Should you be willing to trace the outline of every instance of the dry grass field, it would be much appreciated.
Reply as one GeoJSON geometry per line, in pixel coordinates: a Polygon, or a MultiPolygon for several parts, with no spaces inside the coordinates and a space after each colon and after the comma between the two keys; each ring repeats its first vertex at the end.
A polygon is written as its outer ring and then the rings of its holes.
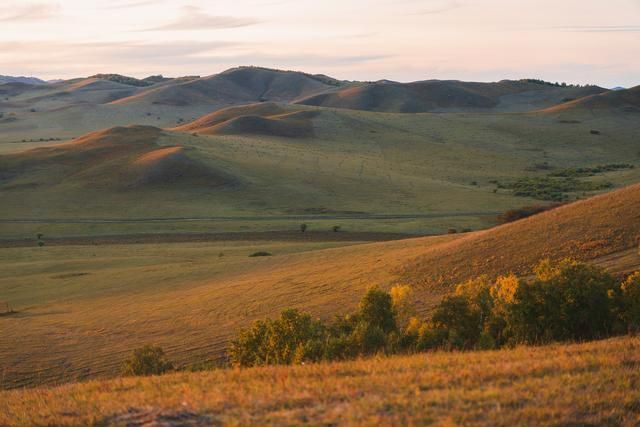
{"type": "Polygon", "coordinates": [[[497,351],[460,353],[432,353],[303,366],[257,368],[238,370],[217,370],[199,373],[181,373],[149,378],[126,378],[66,385],[59,387],[0,392],[0,424],[10,426],[79,425],[161,425],[165,426],[252,425],[491,425],[501,426],[524,425],[606,425],[635,426],[640,423],[640,338],[624,337],[582,344],[554,345],[543,347],[522,347],[497,351]]]}
{"type": "Polygon", "coordinates": [[[388,287],[397,283],[413,283],[423,315],[459,282],[480,274],[494,275],[513,272],[526,276],[540,259],[570,256],[600,263],[615,273],[626,273],[640,269],[636,238],[640,233],[640,185],[633,186],[546,212],[533,217],[489,230],[471,233],[334,247],[347,242],[243,242],[78,246],[54,246],[0,249],[0,294],[20,313],[0,318],[4,334],[0,354],[4,388],[116,375],[121,362],[132,349],[149,342],[161,345],[180,366],[223,358],[229,338],[253,320],[271,316],[288,307],[304,309],[323,319],[352,310],[370,285],[388,287]],[[248,258],[250,253],[263,250],[273,253],[274,257],[248,258]]]}

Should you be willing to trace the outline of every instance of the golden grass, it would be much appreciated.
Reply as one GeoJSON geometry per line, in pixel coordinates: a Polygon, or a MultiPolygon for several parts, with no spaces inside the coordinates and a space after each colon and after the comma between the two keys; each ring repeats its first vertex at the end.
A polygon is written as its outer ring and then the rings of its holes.
{"type": "Polygon", "coordinates": [[[254,320],[274,315],[284,308],[298,308],[323,318],[352,310],[370,285],[388,287],[401,281],[415,284],[420,311],[423,315],[459,282],[483,273],[495,275],[512,271],[526,275],[541,258],[572,256],[601,263],[616,274],[640,269],[635,237],[640,233],[640,184],[550,211],[531,218],[483,232],[358,245],[324,249],[321,244],[258,242],[244,245],[233,241],[226,250],[215,244],[199,243],[82,247],[64,246],[0,249],[0,299],[6,299],[23,314],[0,320],[6,331],[3,337],[6,347],[0,349],[5,388],[114,375],[130,350],[145,343],[161,344],[180,365],[222,357],[231,336],[254,320]],[[263,249],[277,256],[250,260],[246,255],[263,249]]]}
{"type": "Polygon", "coordinates": [[[521,347],[496,351],[461,353],[435,353],[304,366],[255,368],[242,370],[219,370],[202,373],[181,373],[149,378],[128,378],[18,391],[0,392],[0,425],[84,425],[103,422],[116,423],[135,411],[149,414],[180,415],[198,419],[204,424],[260,425],[417,425],[426,424],[449,425],[611,425],[632,426],[640,424],[640,338],[625,337],[582,344],[554,345],[543,347],[521,347]]]}

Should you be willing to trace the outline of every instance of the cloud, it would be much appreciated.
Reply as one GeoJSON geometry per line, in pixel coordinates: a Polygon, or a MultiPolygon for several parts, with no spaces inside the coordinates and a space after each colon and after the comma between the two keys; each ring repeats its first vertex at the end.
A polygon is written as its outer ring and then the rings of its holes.
{"type": "Polygon", "coordinates": [[[220,16],[210,15],[202,11],[201,8],[193,6],[184,6],[182,16],[172,23],[148,29],[141,31],[159,31],[168,30],[172,31],[214,29],[226,29],[244,27],[261,23],[261,21],[255,19],[230,16],[220,16]]]}
{"type": "Polygon", "coordinates": [[[101,9],[125,9],[139,7],[149,5],[161,3],[161,0],[126,0],[124,1],[110,1],[105,4],[101,9]]]}
{"type": "Polygon", "coordinates": [[[456,9],[462,6],[461,2],[454,0],[444,1],[427,8],[416,11],[415,14],[423,15],[436,14],[447,12],[451,10],[456,9]]]}
{"type": "Polygon", "coordinates": [[[34,3],[20,6],[11,3],[8,5],[0,6],[0,22],[33,21],[47,19],[56,15],[60,9],[59,5],[55,4],[39,3],[34,3]]]}
{"type": "Polygon", "coordinates": [[[603,32],[640,32],[640,25],[622,25],[618,26],[571,26],[551,27],[554,29],[571,32],[596,32],[594,33],[603,32]]]}

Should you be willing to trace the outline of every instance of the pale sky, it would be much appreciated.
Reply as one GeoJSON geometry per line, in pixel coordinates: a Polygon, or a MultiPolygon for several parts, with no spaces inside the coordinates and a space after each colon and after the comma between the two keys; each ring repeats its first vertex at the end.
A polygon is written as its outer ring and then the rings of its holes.
{"type": "Polygon", "coordinates": [[[357,80],[391,79],[401,81],[432,79],[457,79],[475,81],[495,81],[507,78],[541,78],[546,80],[628,87],[640,84],[640,0],[232,0],[0,0],[0,75],[32,75],[46,79],[79,77],[100,73],[117,73],[140,77],[156,74],[168,76],[213,74],[237,65],[253,65],[326,74],[342,79],[357,80]]]}

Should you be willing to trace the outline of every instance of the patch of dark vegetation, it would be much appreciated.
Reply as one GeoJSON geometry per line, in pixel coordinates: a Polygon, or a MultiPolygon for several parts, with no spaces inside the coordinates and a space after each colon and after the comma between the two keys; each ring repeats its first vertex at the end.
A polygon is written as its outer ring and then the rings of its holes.
{"type": "Polygon", "coordinates": [[[544,163],[537,163],[532,166],[526,167],[525,170],[526,171],[534,172],[539,171],[544,171],[553,169],[554,168],[548,164],[550,163],[546,162],[542,162],[544,163]]]}
{"type": "Polygon", "coordinates": [[[128,376],[142,376],[157,375],[168,372],[174,369],[173,363],[167,359],[162,348],[156,346],[146,345],[145,346],[134,350],[129,359],[123,364],[122,371],[123,375],[128,376]]]}
{"type": "Polygon", "coordinates": [[[593,176],[599,174],[615,171],[631,169],[635,169],[634,165],[626,163],[619,163],[617,164],[612,164],[600,165],[593,167],[569,168],[551,173],[549,176],[554,177],[571,177],[576,178],[593,176]]]}
{"type": "Polygon", "coordinates": [[[50,277],[53,279],[63,279],[79,277],[85,276],[90,274],[91,273],[83,272],[78,272],[76,273],[69,273],[52,276],[50,277]]]}
{"type": "Polygon", "coordinates": [[[135,408],[131,407],[125,411],[114,414],[97,423],[98,426],[119,426],[136,427],[151,426],[174,427],[207,427],[213,425],[219,425],[208,416],[185,410],[179,411],[167,411],[156,408],[135,408]]]}
{"type": "Polygon", "coordinates": [[[528,177],[505,183],[498,182],[498,189],[504,189],[511,190],[515,196],[522,197],[528,197],[540,200],[554,201],[559,202],[569,200],[569,193],[599,191],[612,188],[613,184],[609,182],[581,181],[573,177],[548,177],[528,177]]]}
{"type": "Polygon", "coordinates": [[[89,77],[94,78],[100,79],[131,86],[142,87],[146,87],[155,83],[149,80],[142,80],[127,76],[116,74],[97,74],[89,77]]]}
{"type": "Polygon", "coordinates": [[[592,130],[591,129],[590,134],[595,135],[599,135],[602,133],[598,130],[592,130]]]}
{"type": "Polygon", "coordinates": [[[248,257],[263,257],[272,256],[272,254],[268,252],[264,251],[260,251],[253,253],[248,257]]]}
{"type": "Polygon", "coordinates": [[[436,306],[428,320],[422,320],[416,316],[411,286],[397,286],[386,292],[376,288],[369,289],[362,299],[356,312],[323,322],[295,309],[285,309],[277,319],[258,320],[232,340],[229,350],[230,362],[235,366],[283,365],[311,362],[351,359],[372,354],[411,353],[434,350],[461,350],[490,349],[519,344],[542,344],[553,342],[591,340],[640,331],[640,271],[619,282],[603,268],[567,259],[556,263],[546,260],[535,267],[535,278],[524,281],[512,275],[498,277],[495,281],[484,275],[457,286],[454,294],[446,297],[436,306]]]}
{"type": "Polygon", "coordinates": [[[582,122],[579,120],[559,120],[558,123],[567,124],[578,124],[582,122]]]}
{"type": "Polygon", "coordinates": [[[542,205],[532,205],[508,210],[501,214],[497,216],[498,221],[503,224],[515,221],[529,217],[533,215],[547,211],[555,208],[562,205],[561,203],[552,203],[554,204],[542,205]]]}
{"type": "Polygon", "coordinates": [[[13,309],[8,302],[4,301],[0,301],[0,317],[6,316],[10,316],[19,313],[13,309]]]}

